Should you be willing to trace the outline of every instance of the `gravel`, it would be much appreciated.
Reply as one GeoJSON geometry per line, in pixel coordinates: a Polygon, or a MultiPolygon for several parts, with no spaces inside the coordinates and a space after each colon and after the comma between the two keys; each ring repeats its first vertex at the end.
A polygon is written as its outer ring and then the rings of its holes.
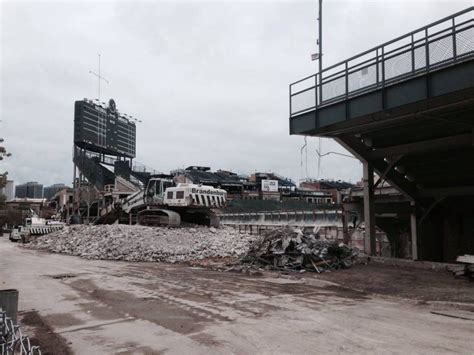
{"type": "Polygon", "coordinates": [[[167,228],[121,225],[100,225],[98,226],[67,226],[62,230],[49,234],[40,237],[25,246],[30,248],[47,250],[51,252],[73,255],[88,259],[118,260],[131,261],[162,261],[172,263],[222,257],[240,257],[248,252],[250,245],[257,237],[247,234],[241,234],[231,228],[221,228],[217,229],[204,227],[192,228],[167,228]]]}

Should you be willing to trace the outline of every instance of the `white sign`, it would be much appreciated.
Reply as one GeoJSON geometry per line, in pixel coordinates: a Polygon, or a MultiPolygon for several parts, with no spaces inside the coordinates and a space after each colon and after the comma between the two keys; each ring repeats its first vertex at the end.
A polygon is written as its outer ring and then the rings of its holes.
{"type": "Polygon", "coordinates": [[[278,181],[276,180],[262,180],[262,191],[265,192],[278,192],[278,181]]]}

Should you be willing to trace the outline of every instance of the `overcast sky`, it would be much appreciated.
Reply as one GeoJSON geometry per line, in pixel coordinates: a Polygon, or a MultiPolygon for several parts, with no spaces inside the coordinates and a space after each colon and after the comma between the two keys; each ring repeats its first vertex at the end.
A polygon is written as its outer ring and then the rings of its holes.
{"type": "MultiPolygon", "coordinates": [[[[198,2],[124,1],[85,2],[73,1],[0,1],[1,23],[0,132],[12,157],[0,163],[0,171],[7,170],[16,184],[32,180],[48,185],[60,182],[71,184],[73,170],[72,157],[74,100],[97,97],[97,80],[87,72],[97,69],[97,54],[101,53],[103,74],[111,83],[102,86],[101,101],[115,98],[118,110],[141,119],[143,123],[137,125],[137,161],[164,172],[191,165],[203,165],[247,174],[257,171],[272,171],[296,180],[317,176],[317,138],[308,138],[308,167],[301,167],[300,150],[304,137],[288,135],[288,84],[316,71],[317,62],[311,62],[310,54],[315,52],[317,1],[233,1],[198,2]]],[[[472,1],[346,1],[324,0],[324,66],[332,64],[472,5],[472,1]]],[[[361,178],[361,164],[353,159],[332,155],[322,158],[320,177],[356,181],[361,178]]],[[[323,151],[335,150],[345,152],[336,143],[323,140],[323,151]]]]}

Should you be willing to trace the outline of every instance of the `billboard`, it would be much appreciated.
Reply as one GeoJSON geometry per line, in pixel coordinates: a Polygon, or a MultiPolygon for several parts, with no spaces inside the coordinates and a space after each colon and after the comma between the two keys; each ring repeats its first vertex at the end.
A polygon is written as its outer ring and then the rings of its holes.
{"type": "Polygon", "coordinates": [[[128,119],[126,115],[119,113],[116,109],[114,100],[111,99],[108,106],[99,102],[85,99],[84,100],[75,102],[74,126],[74,143],[81,148],[100,153],[125,157],[134,158],[136,154],[136,123],[128,119]]]}
{"type": "Polygon", "coordinates": [[[262,191],[265,192],[278,192],[278,180],[263,180],[261,181],[262,187],[262,191]]]}

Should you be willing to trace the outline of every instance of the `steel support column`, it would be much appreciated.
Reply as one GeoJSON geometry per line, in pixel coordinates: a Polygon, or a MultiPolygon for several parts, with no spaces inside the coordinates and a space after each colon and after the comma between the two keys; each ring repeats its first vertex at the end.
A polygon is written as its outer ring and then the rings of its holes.
{"type": "Polygon", "coordinates": [[[412,257],[413,261],[418,259],[417,238],[417,226],[416,209],[415,202],[411,202],[410,224],[411,239],[412,249],[412,257]]]}
{"type": "Polygon", "coordinates": [[[370,247],[370,255],[376,255],[375,221],[374,196],[374,173],[373,166],[369,162],[365,161],[363,163],[363,172],[364,194],[364,213],[365,235],[366,240],[368,239],[370,247]]]}

